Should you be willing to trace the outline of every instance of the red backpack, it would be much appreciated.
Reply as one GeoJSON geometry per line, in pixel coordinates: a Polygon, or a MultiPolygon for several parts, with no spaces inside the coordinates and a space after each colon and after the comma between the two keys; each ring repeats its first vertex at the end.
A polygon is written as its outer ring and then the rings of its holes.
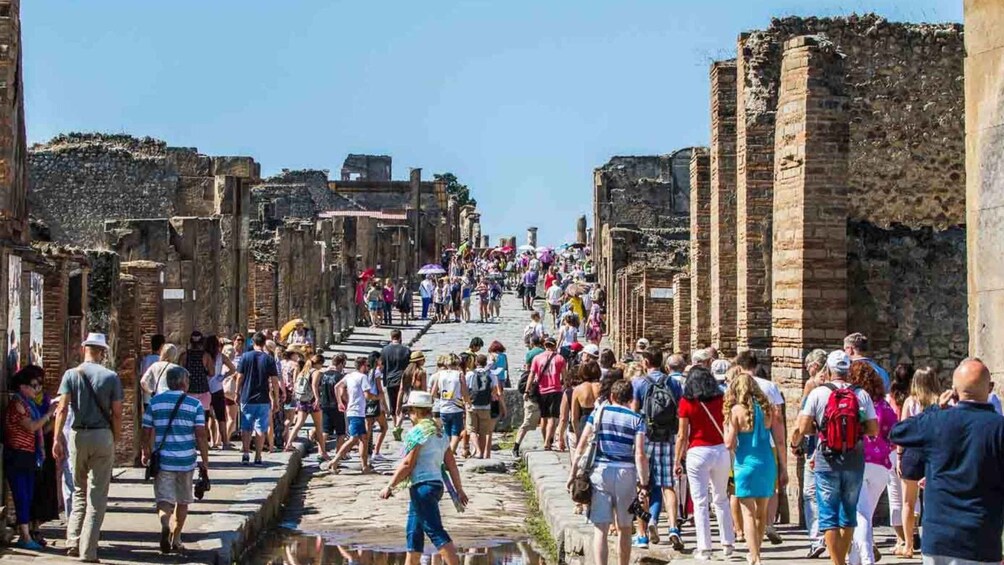
{"type": "Polygon", "coordinates": [[[819,431],[820,447],[825,455],[838,455],[852,451],[857,445],[862,436],[862,431],[859,416],[859,402],[855,392],[857,387],[840,388],[830,383],[822,385],[827,387],[831,392],[826,405],[819,431]]]}

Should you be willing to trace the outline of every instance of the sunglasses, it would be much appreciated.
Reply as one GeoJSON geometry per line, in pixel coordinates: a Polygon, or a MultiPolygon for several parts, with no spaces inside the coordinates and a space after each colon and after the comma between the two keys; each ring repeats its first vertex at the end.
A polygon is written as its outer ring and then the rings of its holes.
{"type": "Polygon", "coordinates": [[[38,382],[33,382],[28,385],[30,388],[37,389],[42,388],[42,384],[38,382]]]}

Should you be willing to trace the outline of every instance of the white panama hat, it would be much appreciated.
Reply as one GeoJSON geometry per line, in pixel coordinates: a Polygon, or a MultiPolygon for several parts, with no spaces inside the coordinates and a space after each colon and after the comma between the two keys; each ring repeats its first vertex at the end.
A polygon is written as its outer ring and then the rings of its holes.
{"type": "Polygon", "coordinates": [[[82,344],[84,346],[100,347],[100,348],[108,350],[108,346],[105,334],[99,333],[89,333],[87,337],[82,344]]]}
{"type": "Polygon", "coordinates": [[[407,402],[404,406],[406,408],[421,408],[432,409],[434,402],[433,397],[430,393],[422,391],[410,391],[407,402]]]}

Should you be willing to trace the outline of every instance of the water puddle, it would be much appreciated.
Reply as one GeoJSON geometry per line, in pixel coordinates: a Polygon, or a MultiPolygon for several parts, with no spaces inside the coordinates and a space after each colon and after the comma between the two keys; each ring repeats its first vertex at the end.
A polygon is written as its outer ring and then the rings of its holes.
{"type": "MultiPolygon", "coordinates": [[[[346,545],[346,537],[331,532],[311,534],[292,530],[280,529],[273,532],[254,553],[252,557],[241,562],[257,565],[404,565],[406,554],[403,540],[388,540],[386,544],[346,545]]],[[[463,565],[548,565],[543,557],[527,542],[500,542],[482,547],[459,547],[463,565]]],[[[436,554],[433,546],[426,539],[426,549],[421,561],[422,565],[443,565],[443,560],[436,554]]]]}

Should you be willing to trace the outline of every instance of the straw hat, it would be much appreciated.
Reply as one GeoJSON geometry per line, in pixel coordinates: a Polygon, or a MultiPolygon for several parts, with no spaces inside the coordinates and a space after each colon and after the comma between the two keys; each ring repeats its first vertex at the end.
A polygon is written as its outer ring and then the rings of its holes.
{"type": "Polygon", "coordinates": [[[410,356],[409,362],[413,363],[424,362],[426,359],[423,352],[419,351],[413,351],[410,356]]]}
{"type": "Polygon", "coordinates": [[[407,403],[403,406],[406,408],[419,408],[432,409],[434,402],[433,397],[430,393],[422,391],[410,391],[407,403]]]}

